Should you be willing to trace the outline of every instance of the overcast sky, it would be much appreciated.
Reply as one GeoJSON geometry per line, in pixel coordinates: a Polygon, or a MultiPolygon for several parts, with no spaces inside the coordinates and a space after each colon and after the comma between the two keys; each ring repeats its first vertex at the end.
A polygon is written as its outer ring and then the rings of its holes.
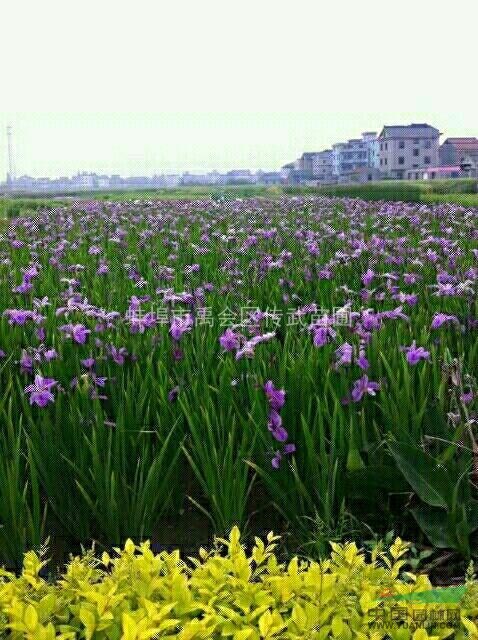
{"type": "Polygon", "coordinates": [[[293,0],[242,0],[136,1],[103,0],[20,2],[6,0],[2,5],[0,100],[0,181],[7,171],[5,126],[13,125],[16,173],[37,176],[70,175],[80,170],[137,175],[176,171],[242,168],[276,169],[305,151],[322,150],[337,141],[359,136],[363,130],[380,130],[382,125],[425,121],[437,126],[446,136],[478,135],[477,1],[403,0],[399,3],[380,0],[293,0]]]}

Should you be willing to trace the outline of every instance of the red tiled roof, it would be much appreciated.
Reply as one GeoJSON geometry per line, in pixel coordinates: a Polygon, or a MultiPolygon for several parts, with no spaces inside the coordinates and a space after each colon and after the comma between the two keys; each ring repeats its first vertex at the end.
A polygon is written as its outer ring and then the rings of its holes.
{"type": "Polygon", "coordinates": [[[478,149],[478,138],[474,137],[464,137],[460,138],[447,138],[443,144],[447,144],[447,143],[460,148],[469,148],[478,149]]]}

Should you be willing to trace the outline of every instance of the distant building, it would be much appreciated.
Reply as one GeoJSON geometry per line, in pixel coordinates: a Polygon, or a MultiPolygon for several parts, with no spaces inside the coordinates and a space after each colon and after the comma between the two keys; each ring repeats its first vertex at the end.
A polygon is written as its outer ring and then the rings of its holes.
{"type": "Polygon", "coordinates": [[[425,180],[444,179],[454,179],[464,177],[466,177],[466,175],[459,165],[453,166],[446,166],[430,167],[430,168],[421,170],[421,178],[425,180]]]}
{"type": "Polygon", "coordinates": [[[374,167],[368,166],[360,166],[355,169],[349,170],[344,174],[338,177],[338,183],[342,184],[345,183],[362,183],[376,181],[383,179],[382,173],[374,167]]]}
{"type": "Polygon", "coordinates": [[[312,152],[305,152],[295,161],[282,166],[280,173],[282,182],[288,184],[299,184],[310,185],[331,184],[336,182],[332,169],[332,150],[328,150],[312,152]]]}
{"type": "Polygon", "coordinates": [[[333,144],[332,159],[333,173],[337,178],[339,182],[356,181],[352,178],[358,173],[361,175],[371,175],[370,180],[375,179],[373,169],[376,164],[376,143],[377,139],[376,132],[364,132],[361,139],[351,139],[346,142],[333,144]],[[367,173],[368,168],[372,171],[367,173]]]}
{"type": "Polygon", "coordinates": [[[248,169],[235,169],[227,172],[226,176],[226,180],[227,184],[233,185],[237,185],[254,184],[257,182],[257,176],[248,169]]]}
{"type": "Polygon", "coordinates": [[[179,186],[181,182],[181,176],[177,174],[167,174],[161,177],[164,179],[164,186],[167,188],[175,188],[179,186]]]}
{"type": "Polygon", "coordinates": [[[440,133],[438,129],[427,124],[409,124],[411,125],[384,126],[377,140],[378,147],[375,162],[377,167],[386,177],[396,179],[416,179],[422,170],[438,165],[438,153],[440,133]]]}
{"type": "Polygon", "coordinates": [[[98,176],[97,182],[98,184],[98,188],[101,189],[106,189],[110,188],[110,180],[109,176],[105,175],[100,175],[102,176],[98,176]]]}
{"type": "MultiPolygon", "coordinates": [[[[97,188],[97,176],[94,174],[84,172],[78,174],[72,178],[73,187],[83,190],[91,190],[97,188]]],[[[44,179],[48,181],[48,178],[44,179]]]]}
{"type": "Polygon", "coordinates": [[[284,183],[290,183],[294,180],[292,180],[294,169],[294,162],[290,162],[282,166],[280,171],[281,181],[284,183]]]}
{"type": "Polygon", "coordinates": [[[224,185],[226,181],[224,174],[222,174],[217,171],[212,171],[207,174],[207,176],[208,184],[213,185],[224,185]]]}
{"type": "Polygon", "coordinates": [[[478,139],[475,137],[462,137],[460,138],[447,138],[439,149],[439,160],[441,166],[450,166],[457,165],[471,172],[478,168],[478,139]]]}
{"type": "Polygon", "coordinates": [[[207,176],[203,174],[194,174],[187,172],[185,172],[182,177],[181,182],[182,186],[191,186],[204,185],[208,184],[207,180],[207,176]]]}
{"type": "Polygon", "coordinates": [[[315,160],[319,152],[304,152],[298,160],[297,170],[301,172],[303,178],[312,178],[315,164],[315,160]]]}
{"type": "Polygon", "coordinates": [[[269,185],[280,184],[282,181],[281,172],[275,171],[265,171],[259,170],[256,175],[257,183],[264,185],[269,185]]]}
{"type": "Polygon", "coordinates": [[[318,184],[329,184],[334,182],[333,169],[333,153],[331,149],[328,149],[314,154],[312,161],[312,178],[317,181],[318,184]]]}

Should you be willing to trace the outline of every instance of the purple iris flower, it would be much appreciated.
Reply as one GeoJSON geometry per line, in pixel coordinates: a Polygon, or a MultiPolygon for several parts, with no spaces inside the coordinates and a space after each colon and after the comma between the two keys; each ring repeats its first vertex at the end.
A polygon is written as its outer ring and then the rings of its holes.
{"type": "Polygon", "coordinates": [[[412,285],[416,283],[420,278],[420,276],[416,274],[412,273],[405,273],[403,277],[404,277],[404,283],[408,285],[412,285]]]}
{"type": "Polygon", "coordinates": [[[258,344],[272,340],[276,336],[275,332],[268,332],[268,333],[260,335],[255,336],[250,339],[244,343],[243,347],[236,352],[236,360],[240,360],[243,356],[252,357],[254,356],[254,349],[258,344]]]}
{"type": "Polygon", "coordinates": [[[352,364],[353,348],[348,342],[344,343],[336,350],[335,355],[337,359],[335,365],[337,368],[342,365],[348,365],[352,364]]]}
{"type": "Polygon", "coordinates": [[[32,373],[33,371],[33,357],[30,355],[24,350],[22,350],[22,354],[19,362],[22,373],[32,373]]]}
{"type": "Polygon", "coordinates": [[[87,336],[91,331],[81,324],[74,324],[72,327],[71,333],[73,340],[79,344],[85,344],[87,336]]]}
{"type": "Polygon", "coordinates": [[[444,324],[449,322],[458,323],[458,318],[454,315],[450,315],[442,313],[438,313],[434,315],[432,320],[431,327],[432,329],[436,329],[440,327],[444,324]]]}
{"type": "Polygon", "coordinates": [[[125,361],[125,358],[128,354],[127,349],[124,347],[120,347],[118,350],[115,346],[111,345],[110,348],[110,355],[114,362],[120,365],[123,365],[125,361]]]}
{"type": "Polygon", "coordinates": [[[380,314],[382,318],[390,320],[394,320],[401,319],[407,321],[405,322],[409,322],[409,317],[405,315],[402,311],[402,306],[400,306],[395,309],[390,311],[386,311],[380,314]]]}
{"type": "Polygon", "coordinates": [[[46,350],[43,355],[44,355],[44,359],[48,362],[49,362],[54,359],[56,359],[58,355],[55,349],[53,348],[46,350]]]}
{"type": "Polygon", "coordinates": [[[10,325],[23,325],[29,320],[34,318],[34,312],[29,310],[17,309],[8,309],[4,311],[4,315],[8,317],[10,325]]]}
{"type": "Polygon", "coordinates": [[[296,448],[295,444],[290,443],[285,445],[282,452],[277,450],[274,455],[271,462],[273,468],[278,469],[283,456],[286,455],[291,454],[295,452],[296,448]]]}
{"type": "Polygon", "coordinates": [[[357,365],[363,370],[367,370],[370,366],[367,358],[366,357],[364,349],[360,349],[359,354],[359,356],[357,360],[357,365]]]}
{"type": "Polygon", "coordinates": [[[466,405],[470,404],[473,400],[474,399],[474,395],[473,390],[469,390],[468,392],[464,392],[460,397],[462,404],[466,405]]]}
{"type": "Polygon", "coordinates": [[[313,328],[313,342],[314,346],[319,347],[326,345],[329,339],[334,339],[337,333],[330,327],[327,326],[323,327],[319,326],[313,328]]]}
{"type": "Polygon", "coordinates": [[[362,275],[362,282],[365,287],[368,287],[371,283],[374,277],[375,277],[375,273],[373,270],[369,269],[362,275]]]}
{"type": "Polygon", "coordinates": [[[277,469],[280,467],[280,463],[282,458],[282,454],[278,451],[276,451],[274,456],[272,459],[271,463],[273,468],[277,469]]]}
{"type": "Polygon", "coordinates": [[[130,332],[135,334],[137,333],[144,334],[145,330],[154,326],[155,326],[157,320],[155,315],[152,311],[144,315],[144,317],[134,317],[130,319],[130,332]]]}
{"type": "Polygon", "coordinates": [[[223,335],[220,336],[219,341],[222,348],[226,351],[231,351],[234,349],[238,349],[240,345],[240,339],[239,334],[235,333],[231,328],[227,328],[223,335]]]}
{"type": "Polygon", "coordinates": [[[412,306],[416,305],[418,301],[418,295],[416,294],[399,293],[396,297],[400,302],[412,306]]]}
{"type": "Polygon", "coordinates": [[[422,347],[416,347],[416,341],[413,341],[411,347],[402,347],[402,350],[406,352],[407,361],[410,365],[414,365],[418,363],[421,359],[428,360],[431,354],[422,347]]]}
{"type": "Polygon", "coordinates": [[[282,425],[282,418],[276,410],[272,409],[269,413],[268,429],[272,434],[275,439],[280,442],[285,442],[288,438],[288,434],[286,430],[282,425]]]}
{"type": "Polygon", "coordinates": [[[174,388],[169,391],[168,396],[168,401],[170,402],[174,402],[179,394],[180,389],[179,386],[175,386],[174,388]]]}
{"type": "Polygon", "coordinates": [[[381,317],[377,314],[376,314],[371,310],[367,310],[362,313],[361,320],[361,324],[366,331],[376,330],[376,329],[380,328],[381,324],[381,317]]]}
{"type": "Polygon", "coordinates": [[[97,275],[104,275],[108,273],[109,272],[109,268],[106,262],[101,262],[98,267],[97,271],[97,275]]]}
{"type": "Polygon", "coordinates": [[[275,388],[273,382],[270,380],[265,383],[264,388],[269,404],[271,408],[277,411],[281,409],[285,402],[285,397],[286,393],[285,390],[280,390],[275,388]]]}
{"type": "Polygon", "coordinates": [[[354,402],[359,402],[363,396],[367,394],[375,397],[377,391],[380,389],[380,385],[376,382],[370,381],[367,375],[365,375],[356,381],[355,382],[351,394],[352,398],[354,402]]]}
{"type": "Polygon", "coordinates": [[[332,327],[333,322],[333,318],[329,318],[326,314],[324,316],[311,325],[310,325],[309,329],[313,332],[313,344],[317,347],[321,347],[325,345],[330,340],[335,339],[336,335],[336,331],[332,327]]]}
{"type": "Polygon", "coordinates": [[[15,287],[14,286],[13,292],[16,293],[20,293],[24,294],[29,292],[33,289],[33,285],[30,281],[23,280],[23,282],[19,285],[15,287]]]}
{"type": "Polygon", "coordinates": [[[78,344],[85,344],[88,335],[91,331],[87,329],[83,324],[78,323],[73,325],[65,325],[59,328],[60,330],[65,332],[70,337],[78,344]]]}
{"type": "Polygon", "coordinates": [[[104,387],[108,378],[106,377],[98,377],[93,373],[92,372],[91,377],[95,385],[100,387],[104,387]]]}
{"type": "Polygon", "coordinates": [[[31,395],[29,400],[31,405],[35,404],[40,407],[44,407],[50,402],[54,402],[54,396],[51,392],[51,389],[58,383],[54,379],[48,378],[44,378],[38,374],[35,377],[34,383],[29,385],[24,389],[25,393],[31,395]]]}
{"type": "Polygon", "coordinates": [[[184,269],[185,276],[186,275],[190,275],[193,273],[197,273],[200,269],[200,265],[198,264],[193,264],[191,265],[187,265],[184,269]]]}
{"type": "Polygon", "coordinates": [[[169,331],[174,341],[179,341],[184,333],[190,331],[193,325],[193,320],[191,314],[187,314],[184,318],[175,316],[172,320],[169,331]]]}

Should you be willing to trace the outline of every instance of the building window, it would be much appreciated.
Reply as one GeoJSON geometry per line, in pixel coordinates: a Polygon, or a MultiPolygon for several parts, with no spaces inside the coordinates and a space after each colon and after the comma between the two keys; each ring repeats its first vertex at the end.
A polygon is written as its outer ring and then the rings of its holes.
{"type": "Polygon", "coordinates": [[[399,141],[399,149],[404,149],[405,147],[405,141],[399,141]]]}
{"type": "Polygon", "coordinates": [[[413,164],[413,168],[415,169],[418,168],[418,164],[413,164]]]}
{"type": "Polygon", "coordinates": [[[419,142],[419,139],[414,139],[413,142],[415,144],[419,144],[420,140],[419,142]]]}
{"type": "Polygon", "coordinates": [[[385,143],[385,150],[388,150],[388,143],[385,143]]]}
{"type": "Polygon", "coordinates": [[[384,165],[383,164],[383,159],[380,159],[380,166],[384,165]]]}
{"type": "Polygon", "coordinates": [[[418,157],[419,155],[419,149],[413,149],[413,155],[414,157],[418,157]]]}
{"type": "Polygon", "coordinates": [[[399,156],[401,157],[398,157],[398,164],[400,165],[404,165],[405,163],[405,158],[403,156],[399,156]]]}
{"type": "Polygon", "coordinates": [[[424,145],[426,149],[430,149],[432,145],[431,141],[430,140],[426,140],[428,141],[425,141],[425,145],[424,145]]]}
{"type": "Polygon", "coordinates": [[[388,163],[387,158],[385,158],[384,163],[386,166],[388,163]]]}
{"type": "Polygon", "coordinates": [[[429,164],[431,163],[431,159],[430,156],[425,156],[424,158],[424,162],[425,164],[429,164]]]}

